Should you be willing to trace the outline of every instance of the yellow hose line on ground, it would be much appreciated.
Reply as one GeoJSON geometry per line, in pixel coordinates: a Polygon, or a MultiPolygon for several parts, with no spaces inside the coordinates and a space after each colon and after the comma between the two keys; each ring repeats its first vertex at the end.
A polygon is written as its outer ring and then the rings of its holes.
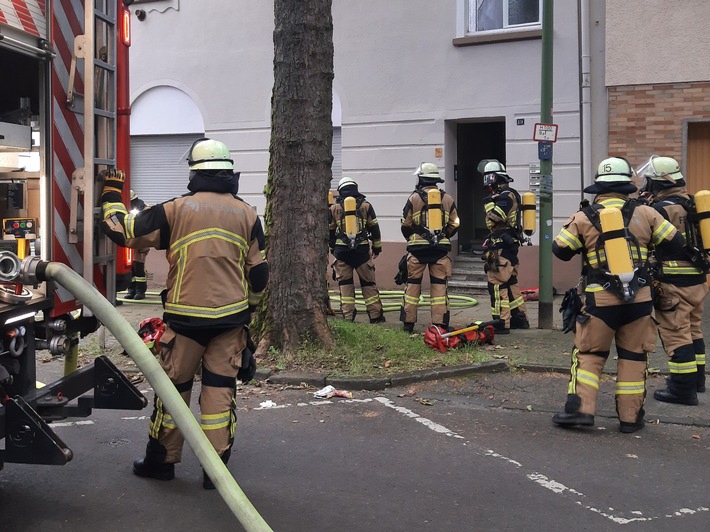
{"type": "MultiPolygon", "coordinates": [[[[478,301],[474,298],[462,295],[448,295],[449,303],[449,308],[469,308],[477,305],[478,301]]],[[[402,299],[404,295],[404,291],[383,291],[379,291],[381,300],[394,299],[402,299]]],[[[401,307],[401,303],[385,303],[383,300],[383,311],[399,311],[401,307]]],[[[356,300],[356,307],[366,308],[361,290],[355,290],[356,300]]],[[[428,294],[421,294],[418,305],[421,306],[431,306],[430,299],[428,294]]],[[[340,297],[335,290],[329,290],[329,297],[332,302],[340,303],[340,297]]]]}
{"type": "Polygon", "coordinates": [[[46,266],[45,275],[48,280],[53,280],[70,292],[89,309],[114,336],[144,375],[171,415],[175,423],[227,505],[247,532],[272,532],[272,530],[253,506],[218,455],[189,408],[157,360],[123,316],[95,288],[69,267],[61,263],[49,262],[46,266]]]}

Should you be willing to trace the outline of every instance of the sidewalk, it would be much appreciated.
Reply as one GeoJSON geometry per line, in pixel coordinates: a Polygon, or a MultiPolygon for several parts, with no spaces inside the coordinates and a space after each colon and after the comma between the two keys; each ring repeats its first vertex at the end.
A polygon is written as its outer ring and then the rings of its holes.
{"type": "MultiPolygon", "coordinates": [[[[475,401],[505,408],[526,408],[531,404],[536,411],[557,412],[563,407],[574,339],[573,333],[563,334],[561,315],[558,311],[563,296],[555,296],[553,303],[553,323],[555,328],[551,330],[538,329],[538,302],[526,302],[531,329],[514,330],[508,335],[495,336],[494,361],[485,363],[450,367],[372,378],[355,377],[331,378],[324,374],[307,374],[284,372],[273,374],[263,369],[257,371],[257,379],[268,383],[297,386],[303,383],[319,388],[329,385],[354,391],[365,390],[385,390],[393,387],[417,385],[420,390],[435,388],[470,397],[475,401]],[[452,377],[465,377],[451,381],[452,377]],[[476,379],[464,378],[476,375],[476,379]]],[[[668,371],[667,358],[658,340],[655,352],[650,354],[648,389],[646,403],[647,419],[689,425],[710,426],[710,393],[699,394],[700,406],[690,407],[660,403],[652,398],[653,390],[664,387],[664,378],[668,371]]],[[[460,328],[479,320],[490,321],[490,304],[486,294],[475,297],[479,304],[465,308],[452,308],[450,322],[453,327],[460,328]]],[[[598,416],[615,417],[613,381],[616,370],[616,353],[613,345],[605,370],[605,377],[600,392],[598,416]]],[[[144,318],[162,314],[159,305],[120,305],[119,310],[134,327],[144,318]]],[[[420,309],[415,332],[422,334],[430,320],[429,307],[420,309]]],[[[401,327],[398,311],[386,312],[387,323],[377,326],[401,327]]],[[[707,301],[704,316],[703,329],[710,332],[710,301],[707,301]]],[[[118,345],[111,335],[107,335],[109,349],[118,345]]],[[[358,313],[356,321],[367,322],[367,313],[358,313]]]]}

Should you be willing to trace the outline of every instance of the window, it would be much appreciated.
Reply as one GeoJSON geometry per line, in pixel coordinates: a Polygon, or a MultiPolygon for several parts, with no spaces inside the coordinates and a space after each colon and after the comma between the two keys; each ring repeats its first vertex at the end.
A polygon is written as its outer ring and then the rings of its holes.
{"type": "Polygon", "coordinates": [[[496,30],[514,29],[522,26],[539,25],[541,18],[541,11],[540,0],[467,0],[467,34],[496,30]]]}

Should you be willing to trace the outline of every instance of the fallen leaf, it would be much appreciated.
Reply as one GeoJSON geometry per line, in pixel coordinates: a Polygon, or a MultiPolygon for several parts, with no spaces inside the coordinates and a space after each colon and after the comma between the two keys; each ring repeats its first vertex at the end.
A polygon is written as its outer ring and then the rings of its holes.
{"type": "Polygon", "coordinates": [[[692,438],[696,440],[700,440],[701,438],[701,436],[697,434],[693,435],[692,438]]]}
{"type": "Polygon", "coordinates": [[[526,410],[528,411],[532,411],[533,409],[532,405],[528,404],[527,406],[526,404],[526,410]]]}
{"type": "Polygon", "coordinates": [[[426,399],[422,398],[417,398],[416,400],[423,405],[432,406],[434,403],[426,399]]]}
{"type": "Polygon", "coordinates": [[[638,456],[634,454],[626,454],[626,456],[627,458],[638,459],[638,456]]]}
{"type": "Polygon", "coordinates": [[[390,368],[392,364],[391,360],[387,360],[384,364],[385,369],[386,368],[390,368]]]}

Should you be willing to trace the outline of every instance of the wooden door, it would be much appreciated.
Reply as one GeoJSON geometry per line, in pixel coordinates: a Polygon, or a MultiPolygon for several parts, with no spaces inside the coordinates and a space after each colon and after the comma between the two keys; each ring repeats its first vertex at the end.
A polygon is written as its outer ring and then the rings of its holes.
{"type": "Polygon", "coordinates": [[[710,121],[708,122],[692,122],[688,123],[686,172],[685,173],[688,190],[692,193],[702,190],[710,190],[710,121]]]}

